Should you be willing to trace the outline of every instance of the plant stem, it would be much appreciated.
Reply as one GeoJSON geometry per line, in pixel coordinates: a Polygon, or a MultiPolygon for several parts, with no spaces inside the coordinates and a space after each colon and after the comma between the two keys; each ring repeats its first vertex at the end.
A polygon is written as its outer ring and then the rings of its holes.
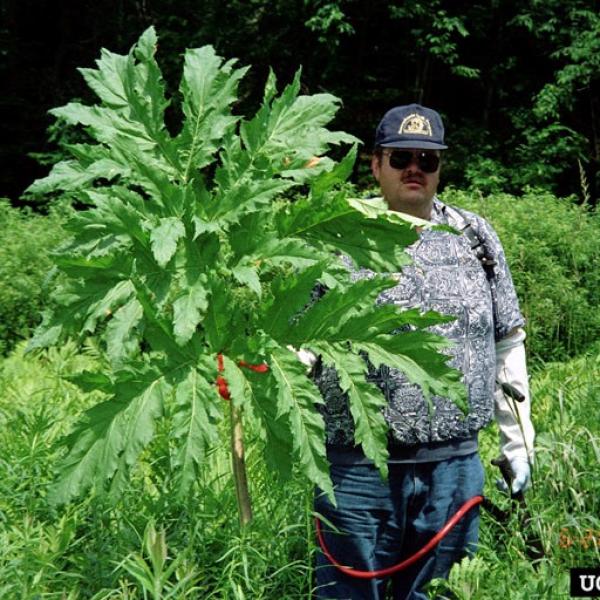
{"type": "Polygon", "coordinates": [[[231,401],[231,439],[232,461],[233,472],[235,484],[240,522],[242,528],[252,520],[252,509],[247,480],[244,455],[243,432],[241,410],[235,407],[231,401]]]}

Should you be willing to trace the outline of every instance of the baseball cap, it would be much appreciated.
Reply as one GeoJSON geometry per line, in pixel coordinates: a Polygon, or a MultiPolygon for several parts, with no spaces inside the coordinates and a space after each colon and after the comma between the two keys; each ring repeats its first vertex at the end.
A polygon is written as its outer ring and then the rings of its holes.
{"type": "Polygon", "coordinates": [[[439,149],[440,150],[448,148],[444,143],[444,127],[441,117],[435,110],[416,104],[410,104],[392,108],[385,114],[377,127],[375,137],[375,147],[439,149]]]}

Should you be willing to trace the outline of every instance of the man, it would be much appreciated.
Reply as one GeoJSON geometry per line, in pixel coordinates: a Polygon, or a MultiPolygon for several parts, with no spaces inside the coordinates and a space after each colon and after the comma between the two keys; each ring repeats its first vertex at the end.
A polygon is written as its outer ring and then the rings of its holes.
{"type": "MultiPolygon", "coordinates": [[[[336,494],[337,508],[318,492],[314,507],[334,528],[325,527],[325,541],[332,555],[342,564],[364,571],[381,570],[402,561],[423,547],[467,499],[483,493],[483,469],[478,453],[477,432],[496,416],[501,432],[501,452],[512,468],[512,493],[523,492],[529,485],[534,433],[529,414],[529,398],[524,349],[523,320],[501,244],[489,224],[477,215],[445,205],[436,196],[440,175],[441,152],[446,149],[443,123],[437,112],[413,103],[388,110],[377,127],[371,168],[390,209],[463,231],[459,236],[447,231],[423,229],[417,242],[407,249],[414,262],[395,275],[399,285],[383,293],[379,301],[457,316],[455,321],[433,328],[453,341],[451,364],[463,372],[471,409],[466,419],[449,399],[434,397],[435,411],[431,416],[419,387],[410,384],[401,372],[390,368],[370,369],[369,379],[378,385],[389,402],[384,413],[390,428],[389,481],[382,481],[376,468],[354,444],[352,419],[334,370],[315,365],[314,376],[325,399],[328,456],[336,494]],[[500,384],[508,383],[526,398],[517,405],[501,391],[500,384]]],[[[433,577],[447,577],[452,564],[476,549],[479,520],[478,508],[471,509],[433,551],[391,578],[393,599],[426,599],[425,586],[433,577]]],[[[341,572],[319,552],[316,571],[317,598],[383,600],[389,582],[383,579],[356,579],[341,572]]],[[[363,269],[352,277],[370,276],[363,269]]]]}

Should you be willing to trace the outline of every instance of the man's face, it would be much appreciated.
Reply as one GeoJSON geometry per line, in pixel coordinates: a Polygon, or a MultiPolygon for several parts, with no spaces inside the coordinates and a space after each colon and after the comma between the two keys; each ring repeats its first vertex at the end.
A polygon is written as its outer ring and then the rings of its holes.
{"type": "MultiPolygon", "coordinates": [[[[390,154],[393,149],[384,147],[382,156],[373,155],[371,164],[373,175],[380,185],[382,194],[391,210],[403,212],[426,219],[430,217],[433,197],[436,193],[439,182],[440,168],[431,173],[423,171],[414,154],[408,165],[400,169],[390,166],[390,154]]],[[[424,151],[417,149],[402,149],[416,154],[424,151]]],[[[439,156],[439,151],[427,150],[428,153],[433,153],[439,156]]]]}

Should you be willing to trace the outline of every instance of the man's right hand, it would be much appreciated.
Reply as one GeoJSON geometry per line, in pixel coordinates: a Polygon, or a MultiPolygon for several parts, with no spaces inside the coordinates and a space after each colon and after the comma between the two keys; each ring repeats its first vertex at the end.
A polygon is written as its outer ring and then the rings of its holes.
{"type": "Polygon", "coordinates": [[[317,356],[311,351],[303,348],[297,349],[290,345],[286,347],[291,351],[294,352],[300,362],[306,366],[307,366],[309,370],[313,367],[317,360],[317,356]]]}

